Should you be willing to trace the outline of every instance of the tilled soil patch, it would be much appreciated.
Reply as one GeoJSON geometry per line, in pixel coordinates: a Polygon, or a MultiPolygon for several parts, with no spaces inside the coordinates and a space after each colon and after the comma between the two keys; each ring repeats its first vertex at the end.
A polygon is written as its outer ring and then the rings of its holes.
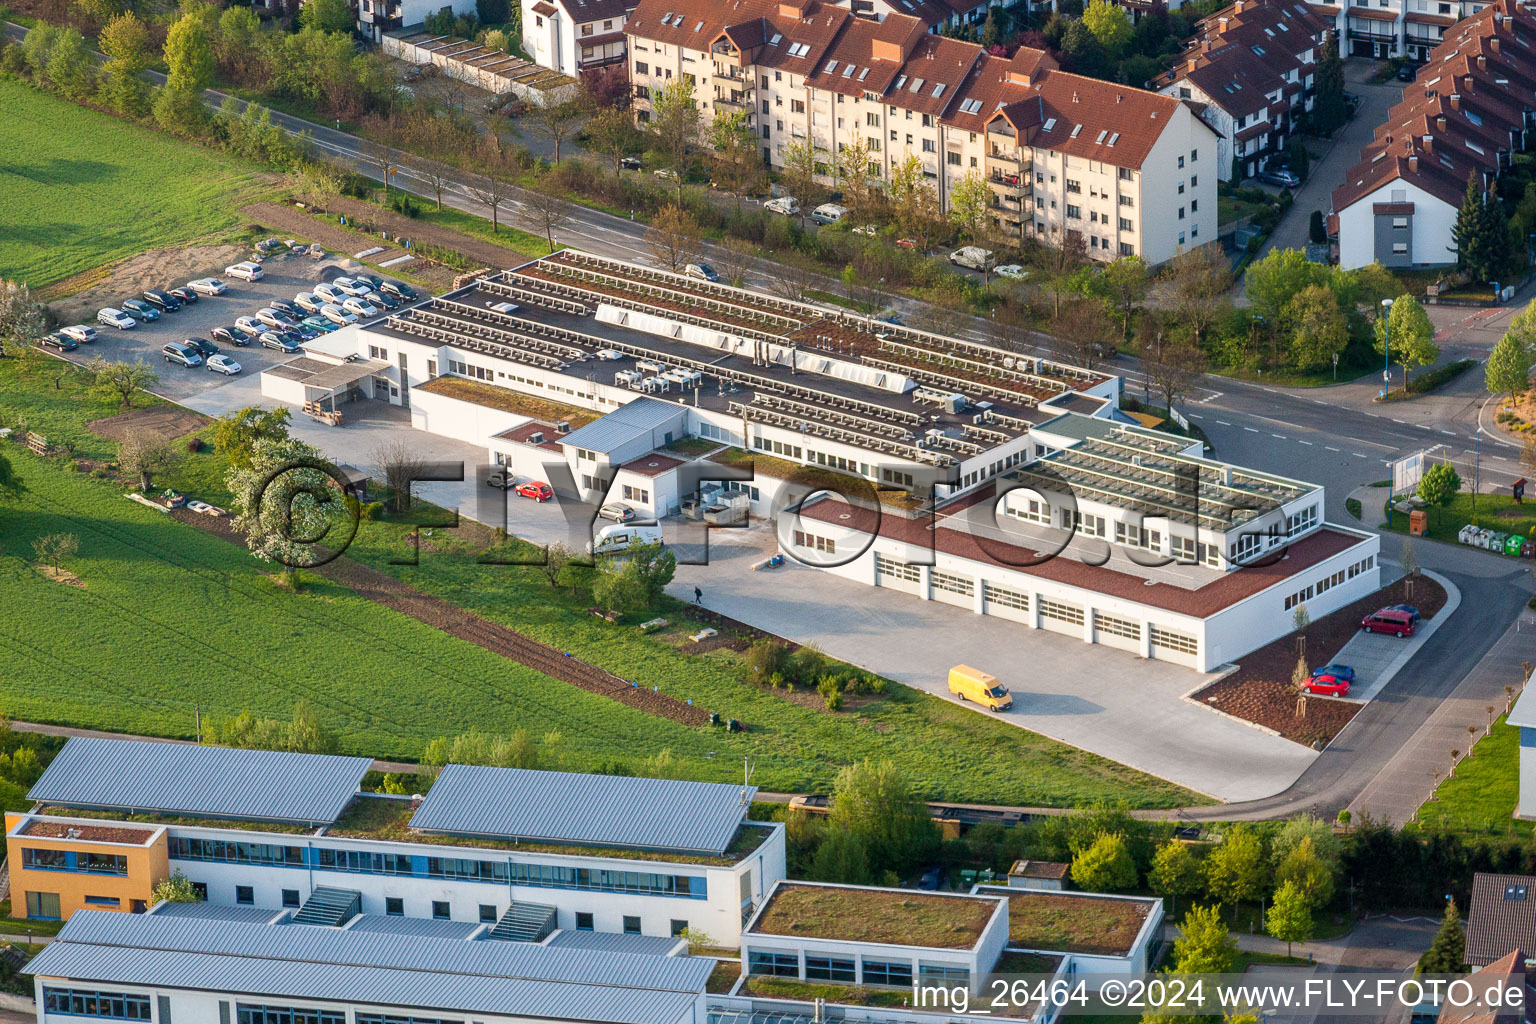
{"type": "Polygon", "coordinates": [[[210,422],[209,418],[179,406],[160,405],[145,408],[133,409],[114,416],[87,422],[87,428],[106,439],[122,442],[131,431],[140,430],[151,432],[160,440],[167,441],[181,437],[200,429],[210,422]]]}
{"type": "MultiPolygon", "coordinates": [[[[1241,658],[1238,670],[1192,696],[1213,708],[1273,730],[1294,742],[1321,747],[1338,734],[1364,705],[1320,696],[1307,697],[1304,714],[1299,716],[1297,696],[1290,682],[1298,657],[1297,633],[1293,632],[1241,658]]],[[[1384,606],[1411,602],[1426,620],[1441,612],[1447,598],[1443,587],[1425,576],[1414,580],[1411,597],[1404,578],[1307,626],[1304,632],[1308,666],[1316,667],[1329,663],[1359,630],[1362,617],[1384,606]]]]}

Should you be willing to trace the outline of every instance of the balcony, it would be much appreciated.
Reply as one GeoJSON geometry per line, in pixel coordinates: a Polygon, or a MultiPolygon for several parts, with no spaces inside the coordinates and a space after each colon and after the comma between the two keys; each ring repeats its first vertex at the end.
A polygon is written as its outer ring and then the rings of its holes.
{"type": "Polygon", "coordinates": [[[744,92],[740,91],[734,91],[729,93],[717,92],[714,102],[717,107],[742,108],[750,110],[753,106],[753,93],[749,90],[744,92]]]}
{"type": "Polygon", "coordinates": [[[1020,167],[1020,159],[1018,150],[1010,148],[1000,147],[993,143],[986,152],[986,159],[989,166],[995,164],[1015,168],[1020,167]]]}
{"type": "Polygon", "coordinates": [[[1033,180],[1027,169],[1017,173],[1007,173],[993,169],[987,180],[997,194],[1015,201],[1028,197],[1032,192],[1033,180]]]}

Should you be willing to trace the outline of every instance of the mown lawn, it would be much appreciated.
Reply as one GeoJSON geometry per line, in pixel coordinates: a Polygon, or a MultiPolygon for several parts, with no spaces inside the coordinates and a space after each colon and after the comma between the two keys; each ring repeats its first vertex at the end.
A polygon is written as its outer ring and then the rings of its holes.
{"type": "Polygon", "coordinates": [[[237,223],[239,207],[267,189],[255,165],[145,129],[57,98],[14,80],[0,80],[0,152],[7,154],[0,165],[0,276],[37,288],[123,257],[223,230],[237,223]]]}
{"type": "Polygon", "coordinates": [[[1441,782],[1432,798],[1419,809],[1418,819],[1425,827],[1486,834],[1531,833],[1533,823],[1513,819],[1518,796],[1519,729],[1506,723],[1502,715],[1495,723],[1491,733],[1478,740],[1467,757],[1456,768],[1455,776],[1441,782]]]}
{"type": "MultiPolygon", "coordinates": [[[[63,457],[44,461],[9,443],[3,448],[29,489],[18,503],[0,506],[0,641],[0,710],[16,718],[170,736],[191,736],[199,707],[207,723],[249,708],[259,715],[286,717],[300,698],[310,700],[352,753],[415,758],[429,739],[475,729],[506,733],[520,727],[537,737],[560,736],[540,749],[549,766],[582,771],[617,764],[639,771],[657,752],[670,750],[676,775],[702,779],[739,781],[743,756],[754,758],[754,783],[769,791],[827,791],[840,766],[865,758],[893,759],[925,794],[957,800],[1077,806],[1103,800],[1142,808],[1205,802],[1179,787],[901,686],[852,713],[832,715],[742,682],[735,653],[690,654],[628,625],[610,625],[586,613],[585,602],[551,589],[535,568],[484,566],[473,556],[423,552],[419,567],[389,564],[404,553],[403,525],[365,522],[350,556],[635,681],[748,723],[745,734],[685,727],[549,678],[312,576],[301,594],[284,589],[244,550],[123,498],[118,484],[66,471],[63,457]],[[55,531],[78,535],[80,552],[64,565],[87,584],[83,590],[45,579],[30,563],[34,539],[55,531]]],[[[114,446],[84,429],[84,422],[113,412],[98,400],[79,397],[79,376],[65,372],[55,390],[52,360],[24,374],[15,360],[0,360],[0,419],[10,425],[23,413],[32,428],[74,446],[76,458],[109,459],[114,446]]],[[[212,454],[187,455],[164,481],[216,500],[220,465],[212,454]]],[[[685,608],[671,602],[663,613],[685,624],[685,608]]]]}
{"type": "MultiPolygon", "coordinates": [[[[1536,501],[1516,503],[1511,495],[1481,493],[1476,496],[1477,526],[1531,539],[1536,538],[1536,501]]],[[[1472,494],[1466,490],[1456,495],[1446,508],[1426,508],[1428,537],[1456,544],[1459,530],[1472,522],[1472,494]]],[[[1402,534],[1408,531],[1408,514],[1394,510],[1386,527],[1402,534]]],[[[1377,517],[1383,510],[1378,506],[1365,508],[1365,513],[1377,517]]]]}

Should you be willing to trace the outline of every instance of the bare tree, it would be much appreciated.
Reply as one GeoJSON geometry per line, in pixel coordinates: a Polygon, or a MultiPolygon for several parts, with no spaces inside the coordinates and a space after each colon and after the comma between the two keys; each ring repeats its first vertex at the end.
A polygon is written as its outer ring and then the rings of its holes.
{"type": "Polygon", "coordinates": [[[792,301],[803,301],[809,291],[815,288],[819,282],[815,273],[804,267],[794,264],[774,264],[773,270],[774,275],[769,284],[770,290],[775,294],[792,301]]]}
{"type": "Polygon", "coordinates": [[[141,490],[147,493],[152,486],[154,476],[171,468],[176,459],[176,452],[170,444],[156,432],[146,429],[137,429],[127,433],[120,445],[118,459],[120,466],[127,472],[137,474],[140,479],[141,490]]]}
{"type": "Polygon", "coordinates": [[[39,563],[49,566],[55,573],[59,572],[62,561],[78,553],[79,543],[77,535],[66,533],[55,533],[38,537],[33,544],[34,553],[39,563]]]}
{"type": "Polygon", "coordinates": [[[743,286],[747,275],[755,268],[757,261],[752,243],[743,239],[727,236],[716,248],[712,258],[715,267],[724,280],[737,287],[743,286]]]}
{"type": "Polygon", "coordinates": [[[395,150],[381,143],[360,138],[358,144],[360,157],[369,168],[377,173],[379,179],[384,185],[386,196],[388,196],[391,175],[395,173],[397,164],[395,150]]]}
{"type": "Polygon", "coordinates": [[[554,144],[553,163],[559,163],[563,143],[575,135],[588,115],[588,109],[576,99],[563,102],[533,107],[526,116],[527,121],[532,124],[537,132],[554,144]]]}
{"type": "Polygon", "coordinates": [[[554,232],[568,222],[572,213],[570,204],[559,191],[559,187],[550,176],[544,176],[526,191],[523,197],[523,211],[535,231],[545,236],[551,252],[555,250],[554,232]]]}
{"type": "Polygon", "coordinates": [[[1064,305],[1052,325],[1054,355],[1063,361],[1090,370],[1101,362],[1100,347],[1112,329],[1102,303],[1096,299],[1078,298],[1064,305]]]}
{"type": "Polygon", "coordinates": [[[653,219],[651,228],[646,232],[646,241],[658,264],[673,272],[679,272],[687,265],[698,261],[702,246],[702,235],[698,222],[692,213],[676,205],[672,205],[662,209],[653,219]]]}
{"type": "Polygon", "coordinates": [[[409,443],[402,439],[379,443],[369,455],[383,475],[391,495],[390,504],[392,511],[401,512],[410,509],[412,501],[411,484],[424,472],[426,463],[409,443]]]}
{"type": "Polygon", "coordinates": [[[512,194],[513,186],[497,169],[489,172],[471,175],[466,187],[472,197],[490,209],[494,235],[499,229],[499,209],[508,202],[512,194]]]}
{"type": "Polygon", "coordinates": [[[1177,339],[1155,346],[1152,351],[1143,354],[1143,368],[1153,387],[1162,397],[1163,407],[1171,412],[1175,403],[1198,385],[1204,374],[1206,362],[1203,352],[1189,340],[1177,339]]]}
{"type": "Polygon", "coordinates": [[[1163,276],[1170,286],[1172,305],[1178,316],[1189,325],[1197,345],[1222,308],[1225,295],[1232,285],[1230,270],[1219,248],[1214,246],[1203,246],[1177,254],[1170,262],[1163,276]]]}

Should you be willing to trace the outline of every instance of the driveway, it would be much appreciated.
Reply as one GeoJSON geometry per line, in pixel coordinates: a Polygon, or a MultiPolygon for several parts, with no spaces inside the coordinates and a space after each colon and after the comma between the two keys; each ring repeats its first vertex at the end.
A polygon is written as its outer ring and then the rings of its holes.
{"type": "Polygon", "coordinates": [[[1312,162],[1308,179],[1293,193],[1295,202],[1279,223],[1261,253],[1260,258],[1274,248],[1304,248],[1309,240],[1310,215],[1315,209],[1327,213],[1331,208],[1331,191],[1344,182],[1346,171],[1358,161],[1361,149],[1373,138],[1376,128],[1386,121],[1388,110],[1402,98],[1403,84],[1395,81],[1379,84],[1368,81],[1379,65],[1362,57],[1345,60],[1345,89],[1361,97],[1361,105],[1354,117],[1337,132],[1328,151],[1323,157],[1312,162]]]}

